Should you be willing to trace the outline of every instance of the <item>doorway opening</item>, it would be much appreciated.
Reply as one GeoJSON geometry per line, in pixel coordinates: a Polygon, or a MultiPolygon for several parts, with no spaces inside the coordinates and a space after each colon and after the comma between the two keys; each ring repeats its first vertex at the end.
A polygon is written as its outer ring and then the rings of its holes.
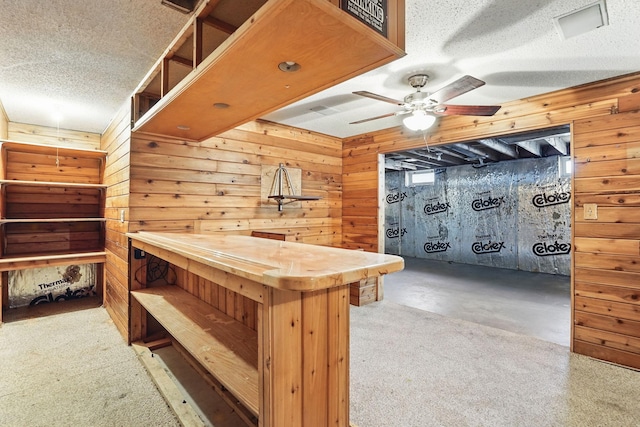
{"type": "Polygon", "coordinates": [[[571,188],[570,129],[568,125],[521,134],[410,150],[385,155],[384,252],[405,257],[405,272],[391,276],[386,280],[385,297],[391,301],[437,313],[540,338],[568,346],[570,339],[571,229],[571,188]]]}

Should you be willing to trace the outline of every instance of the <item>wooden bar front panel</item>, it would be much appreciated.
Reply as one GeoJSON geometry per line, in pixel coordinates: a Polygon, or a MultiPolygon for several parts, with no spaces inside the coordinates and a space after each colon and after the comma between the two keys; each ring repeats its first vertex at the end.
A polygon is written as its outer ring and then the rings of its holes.
{"type": "MultiPolygon", "coordinates": [[[[136,300],[135,292],[146,288],[153,293],[153,287],[165,288],[171,284],[231,317],[237,322],[257,332],[259,397],[258,425],[265,427],[294,427],[349,426],[349,284],[307,292],[293,291],[268,287],[204,264],[196,260],[141,241],[134,241],[133,246],[144,251],[144,259],[137,259],[135,249],[131,249],[130,270],[132,296],[131,309],[130,341],[144,339],[151,331],[147,330],[149,318],[146,311],[136,300]],[[156,277],[156,270],[163,271],[162,275],[156,277]]],[[[197,331],[185,331],[187,337],[203,334],[197,331]]],[[[185,307],[184,313],[188,313],[191,308],[185,307]]]]}

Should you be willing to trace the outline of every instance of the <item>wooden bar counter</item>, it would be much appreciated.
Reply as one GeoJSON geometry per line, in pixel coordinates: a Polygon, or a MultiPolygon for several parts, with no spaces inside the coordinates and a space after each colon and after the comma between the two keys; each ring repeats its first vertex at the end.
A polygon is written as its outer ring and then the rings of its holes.
{"type": "Polygon", "coordinates": [[[246,424],[273,427],[349,426],[349,283],[401,270],[404,264],[402,257],[237,235],[209,235],[174,233],[139,232],[127,234],[131,242],[130,284],[131,296],[130,342],[145,340],[151,333],[151,316],[210,375],[241,404],[241,411],[246,424]]]}

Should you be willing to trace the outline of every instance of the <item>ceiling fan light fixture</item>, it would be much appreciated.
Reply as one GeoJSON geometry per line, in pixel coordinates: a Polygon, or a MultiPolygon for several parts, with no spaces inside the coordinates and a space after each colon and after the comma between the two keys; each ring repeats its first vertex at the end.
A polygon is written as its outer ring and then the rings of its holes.
{"type": "Polygon", "coordinates": [[[421,130],[425,130],[431,127],[436,121],[436,117],[427,113],[426,111],[422,110],[415,110],[411,115],[403,119],[403,124],[409,129],[415,131],[421,130]]]}

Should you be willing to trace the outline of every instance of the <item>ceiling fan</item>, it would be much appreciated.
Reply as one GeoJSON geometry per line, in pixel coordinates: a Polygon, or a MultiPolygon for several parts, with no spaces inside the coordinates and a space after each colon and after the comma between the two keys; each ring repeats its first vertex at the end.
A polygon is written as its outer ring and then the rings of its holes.
{"type": "Polygon", "coordinates": [[[450,84],[431,94],[421,91],[428,81],[429,76],[425,74],[417,74],[409,77],[408,82],[416,91],[406,96],[403,101],[400,101],[366,91],[355,91],[354,94],[390,103],[404,108],[404,110],[349,123],[356,124],[387,117],[411,114],[402,121],[410,130],[424,130],[430,127],[436,121],[436,115],[456,115],[493,116],[502,106],[451,105],[442,103],[482,86],[486,83],[469,75],[464,76],[450,84]]]}

